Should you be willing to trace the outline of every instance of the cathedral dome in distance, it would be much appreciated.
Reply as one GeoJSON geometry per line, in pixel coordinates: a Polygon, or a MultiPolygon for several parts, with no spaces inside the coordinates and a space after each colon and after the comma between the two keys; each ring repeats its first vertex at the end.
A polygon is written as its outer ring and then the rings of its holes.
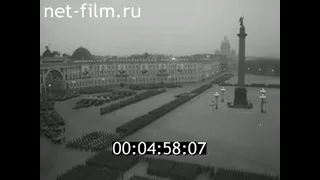
{"type": "Polygon", "coordinates": [[[72,57],[73,60],[90,60],[92,59],[92,55],[91,55],[90,51],[89,51],[85,48],[82,47],[78,48],[73,52],[72,57]]]}
{"type": "Polygon", "coordinates": [[[224,40],[221,42],[220,49],[221,53],[226,54],[226,53],[230,53],[231,47],[229,41],[226,36],[225,36],[224,40]]]}

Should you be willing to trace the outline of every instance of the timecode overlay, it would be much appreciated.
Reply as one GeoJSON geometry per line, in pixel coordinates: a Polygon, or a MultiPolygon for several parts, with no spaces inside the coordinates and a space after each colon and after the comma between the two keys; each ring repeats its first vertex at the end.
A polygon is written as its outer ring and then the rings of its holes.
{"type": "Polygon", "coordinates": [[[112,151],[114,155],[189,155],[193,156],[198,155],[203,155],[207,154],[207,143],[205,142],[150,142],[128,142],[124,141],[126,142],[114,142],[112,145],[112,151]]]}

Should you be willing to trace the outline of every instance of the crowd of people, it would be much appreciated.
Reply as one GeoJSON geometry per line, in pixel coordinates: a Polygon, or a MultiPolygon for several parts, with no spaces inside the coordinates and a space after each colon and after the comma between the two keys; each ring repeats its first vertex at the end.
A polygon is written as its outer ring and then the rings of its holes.
{"type": "Polygon", "coordinates": [[[112,171],[104,169],[97,169],[97,168],[81,164],[78,164],[70,169],[66,172],[60,175],[55,179],[58,180],[116,180],[123,179],[123,173],[119,172],[112,171]]]}
{"type": "Polygon", "coordinates": [[[210,83],[214,84],[219,84],[223,83],[231,78],[233,75],[232,73],[227,73],[229,74],[223,74],[223,75],[216,78],[210,83]]]}
{"type": "Polygon", "coordinates": [[[133,84],[129,85],[129,88],[133,90],[148,90],[152,89],[167,88],[175,88],[182,87],[182,85],[181,84],[169,83],[151,83],[149,84],[133,84]]]}
{"type": "MultiPolygon", "coordinates": [[[[71,148],[86,151],[101,151],[105,150],[112,145],[112,142],[117,141],[124,137],[124,134],[120,133],[110,133],[99,131],[94,131],[82,135],[67,142],[66,144],[66,148],[71,148]]],[[[64,174],[59,176],[56,180],[77,180],[81,179],[100,180],[116,180],[123,179],[125,172],[120,170],[114,171],[105,170],[94,166],[87,163],[87,165],[78,165],[72,168],[64,174]]],[[[198,175],[202,173],[208,173],[210,179],[241,179],[272,180],[276,179],[276,177],[269,175],[246,172],[217,168],[215,168],[209,165],[203,165],[196,165],[197,169],[198,169],[195,174],[198,175]]],[[[98,96],[94,97],[90,96],[80,100],[77,104],[86,106],[99,105],[99,103],[103,102],[102,104],[116,100],[127,96],[131,96],[135,94],[135,92],[119,92],[114,91],[107,95],[98,96]]],[[[232,74],[226,74],[219,77],[210,84],[197,89],[193,92],[200,93],[215,84],[219,84],[227,80],[232,77],[232,74]]],[[[158,179],[148,175],[135,174],[129,179],[136,180],[153,180],[158,179]]],[[[139,162],[144,162],[149,163],[150,168],[150,161],[161,161],[160,159],[153,157],[138,156],[139,162]]],[[[189,179],[182,173],[188,171],[186,168],[183,172],[180,167],[181,172],[181,176],[177,173],[174,179],[189,179]]],[[[183,162],[178,162],[174,161],[175,166],[185,167],[189,163],[183,162]]],[[[103,161],[100,155],[99,158],[95,158],[94,161],[103,161]]],[[[124,157],[124,159],[117,160],[127,162],[124,157]]],[[[180,96],[190,95],[189,94],[180,94],[180,96]]]]}
{"type": "Polygon", "coordinates": [[[65,131],[65,126],[64,128],[65,123],[62,117],[54,109],[54,101],[44,100],[40,101],[40,136],[43,136],[49,139],[54,143],[61,143],[63,139],[60,136],[61,133],[65,131]]]}
{"type": "Polygon", "coordinates": [[[95,106],[99,106],[108,103],[112,101],[117,101],[115,100],[126,98],[124,97],[129,97],[138,93],[134,92],[135,91],[112,91],[112,92],[106,95],[92,96],[88,96],[84,98],[77,102],[73,109],[87,108],[88,107],[95,106]]]}
{"type": "Polygon", "coordinates": [[[157,178],[146,176],[148,175],[142,175],[136,174],[132,176],[129,180],[159,180],[157,178]]]}
{"type": "MultiPolygon", "coordinates": [[[[208,179],[231,180],[237,179],[244,180],[248,179],[259,180],[277,180],[280,178],[274,175],[250,172],[242,171],[234,169],[218,168],[214,167],[210,165],[198,164],[192,164],[182,161],[164,160],[157,157],[148,156],[138,156],[138,159],[135,164],[138,163],[146,163],[148,164],[147,174],[136,173],[132,175],[126,174],[126,171],[119,170],[117,169],[109,170],[105,168],[107,163],[103,163],[105,166],[99,167],[95,166],[95,164],[77,165],[70,169],[65,173],[57,177],[57,180],[77,180],[81,179],[100,180],[122,180],[126,177],[131,180],[153,180],[160,179],[160,177],[173,179],[178,180],[195,179],[198,175],[203,174],[208,174],[208,179]],[[159,172],[155,174],[161,174],[162,176],[157,175],[148,173],[148,168],[154,168],[152,169],[159,172]],[[166,168],[171,164],[172,168],[166,168]]],[[[120,161],[129,162],[128,159],[132,158],[132,156],[116,156],[116,158],[112,158],[112,161],[120,161]]],[[[102,162],[111,161],[110,157],[106,156],[98,156],[100,157],[95,159],[102,162]]],[[[102,153],[112,153],[107,151],[102,153]]]]}
{"type": "Polygon", "coordinates": [[[93,131],[95,132],[86,133],[78,137],[71,140],[66,143],[66,147],[69,148],[78,149],[86,151],[100,151],[105,149],[111,146],[113,141],[119,140],[122,136],[121,134],[117,133],[110,133],[98,131],[93,131]]]}

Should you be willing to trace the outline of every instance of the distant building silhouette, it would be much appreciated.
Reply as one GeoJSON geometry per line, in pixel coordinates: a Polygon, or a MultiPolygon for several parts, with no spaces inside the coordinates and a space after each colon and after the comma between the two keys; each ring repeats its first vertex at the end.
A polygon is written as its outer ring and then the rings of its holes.
{"type": "Polygon", "coordinates": [[[231,46],[229,41],[225,35],[223,42],[222,40],[220,47],[220,50],[215,50],[215,54],[218,55],[225,55],[227,59],[233,61],[231,62],[236,62],[237,58],[236,51],[233,49],[231,49],[231,46]]]}

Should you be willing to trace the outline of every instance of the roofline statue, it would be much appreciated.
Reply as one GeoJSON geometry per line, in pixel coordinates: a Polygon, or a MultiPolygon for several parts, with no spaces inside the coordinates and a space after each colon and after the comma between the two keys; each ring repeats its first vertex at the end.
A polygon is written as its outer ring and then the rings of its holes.
{"type": "Polygon", "coordinates": [[[244,27],[243,21],[244,19],[243,15],[241,18],[240,16],[239,23],[240,21],[240,26],[243,27],[244,27]]]}
{"type": "Polygon", "coordinates": [[[52,44],[50,42],[49,45],[45,46],[45,49],[48,50],[49,50],[49,46],[52,44]]]}

